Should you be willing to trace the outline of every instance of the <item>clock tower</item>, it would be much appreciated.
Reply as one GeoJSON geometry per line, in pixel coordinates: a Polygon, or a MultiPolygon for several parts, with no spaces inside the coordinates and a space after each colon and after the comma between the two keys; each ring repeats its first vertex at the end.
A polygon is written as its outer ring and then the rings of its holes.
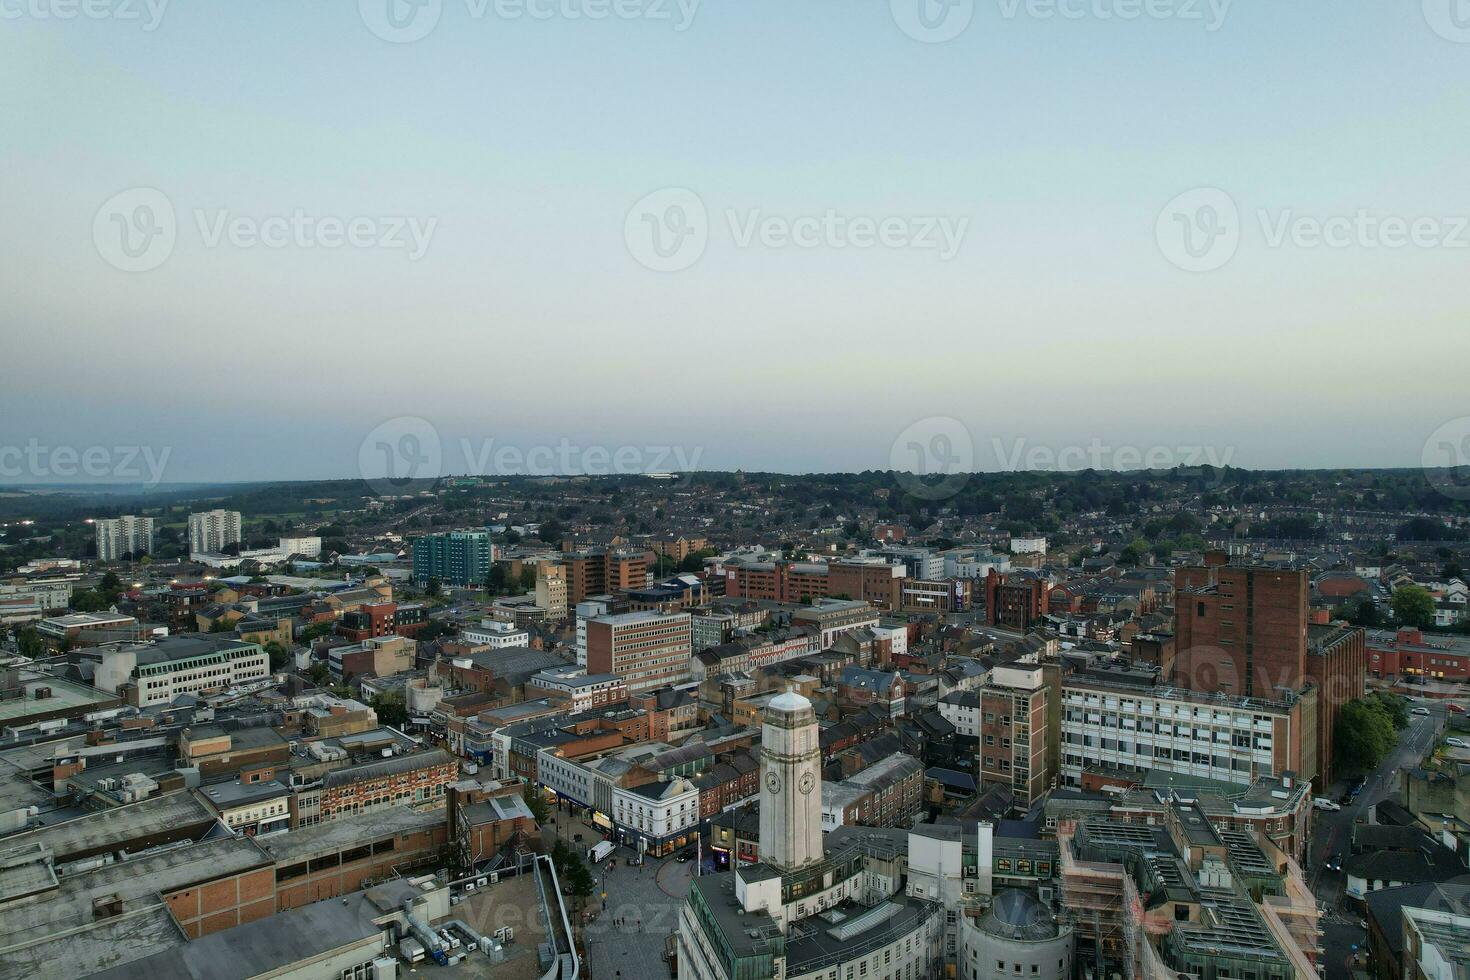
{"type": "Polygon", "coordinates": [[[794,690],[788,690],[772,700],[766,708],[761,751],[760,829],[759,852],[762,861],[782,870],[794,870],[822,859],[820,746],[818,728],[812,703],[794,690]]]}

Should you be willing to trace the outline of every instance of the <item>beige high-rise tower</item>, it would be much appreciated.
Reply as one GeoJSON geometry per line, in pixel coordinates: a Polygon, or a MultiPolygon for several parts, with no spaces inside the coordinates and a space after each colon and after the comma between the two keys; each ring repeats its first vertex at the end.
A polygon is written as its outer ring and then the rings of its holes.
{"type": "Polygon", "coordinates": [[[789,690],[772,700],[766,708],[761,751],[760,832],[759,849],[761,861],[783,870],[793,870],[823,859],[823,845],[821,823],[821,785],[819,731],[811,701],[793,690],[789,690]]]}

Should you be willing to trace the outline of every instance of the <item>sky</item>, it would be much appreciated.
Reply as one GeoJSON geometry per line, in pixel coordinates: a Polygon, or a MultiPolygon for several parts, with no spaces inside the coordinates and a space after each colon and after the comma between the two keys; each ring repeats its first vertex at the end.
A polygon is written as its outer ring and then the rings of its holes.
{"type": "Polygon", "coordinates": [[[800,472],[952,466],[987,470],[1216,461],[1251,467],[1418,466],[1431,445],[1470,446],[1465,365],[1469,342],[1470,5],[1458,0],[1297,4],[1216,0],[809,0],[333,0],[187,4],[162,0],[0,0],[0,484],[125,478],[151,457],[165,482],[369,476],[407,460],[424,472],[736,469],[800,472]]]}

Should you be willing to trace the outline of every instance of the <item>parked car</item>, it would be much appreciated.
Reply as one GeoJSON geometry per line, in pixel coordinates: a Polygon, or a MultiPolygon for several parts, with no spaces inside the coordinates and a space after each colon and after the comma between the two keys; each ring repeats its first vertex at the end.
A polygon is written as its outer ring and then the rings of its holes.
{"type": "Polygon", "coordinates": [[[1314,807],[1319,810],[1328,811],[1339,811],[1342,809],[1341,805],[1327,797],[1319,797],[1314,799],[1314,807]]]}
{"type": "Polygon", "coordinates": [[[1466,710],[1464,706],[1457,703],[1446,703],[1446,707],[1450,712],[1459,713],[1464,713],[1466,710]]]}
{"type": "Polygon", "coordinates": [[[1462,748],[1470,748],[1470,742],[1458,737],[1449,737],[1445,739],[1445,744],[1453,747],[1462,748]]]}
{"type": "Polygon", "coordinates": [[[1426,708],[1421,706],[1417,706],[1411,709],[1411,714],[1416,715],[1428,716],[1431,712],[1426,708]]]}

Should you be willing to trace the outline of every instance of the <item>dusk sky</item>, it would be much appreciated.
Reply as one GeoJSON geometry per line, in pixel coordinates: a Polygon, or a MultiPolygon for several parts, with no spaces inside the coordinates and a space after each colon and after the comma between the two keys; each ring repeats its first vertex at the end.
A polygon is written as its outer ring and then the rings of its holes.
{"type": "MultiPolygon", "coordinates": [[[[1456,21],[1450,0],[1339,4],[1153,0],[807,2],[656,0],[385,0],[216,4],[91,0],[89,18],[63,0],[0,0],[0,327],[4,330],[0,447],[146,447],[169,453],[165,481],[355,477],[375,428],[391,444],[427,424],[448,472],[467,472],[502,447],[634,447],[643,469],[882,470],[961,425],[976,469],[1007,469],[1099,444],[1252,467],[1417,466],[1431,432],[1464,414],[1470,338],[1470,13],[1456,21]]],[[[46,469],[1,475],[0,482],[48,482],[46,469]]]]}

